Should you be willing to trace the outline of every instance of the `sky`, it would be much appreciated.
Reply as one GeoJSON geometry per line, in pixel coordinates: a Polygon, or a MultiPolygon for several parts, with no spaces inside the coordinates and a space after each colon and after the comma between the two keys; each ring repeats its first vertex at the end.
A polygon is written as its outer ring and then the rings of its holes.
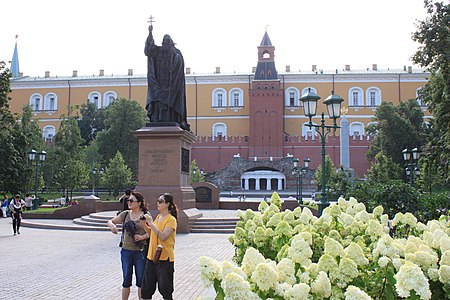
{"type": "Polygon", "coordinates": [[[102,68],[106,75],[127,75],[128,69],[133,69],[135,75],[146,75],[146,58],[143,51],[145,40],[148,34],[148,17],[154,16],[153,33],[156,43],[160,45],[164,34],[170,34],[177,47],[183,54],[186,66],[195,74],[213,73],[216,67],[220,67],[222,73],[249,73],[257,63],[257,50],[266,29],[275,49],[275,61],[278,72],[283,72],[288,64],[292,71],[310,71],[312,64],[323,70],[343,69],[348,63],[352,70],[370,68],[376,63],[379,69],[401,69],[404,65],[416,68],[409,59],[420,45],[411,40],[411,35],[416,29],[417,20],[424,20],[426,16],[423,0],[263,0],[157,0],[83,0],[71,1],[49,0],[16,0],[1,2],[0,59],[10,65],[17,36],[20,71],[26,76],[41,77],[49,70],[51,76],[71,76],[73,70],[77,70],[79,76],[97,75],[102,68]]]}

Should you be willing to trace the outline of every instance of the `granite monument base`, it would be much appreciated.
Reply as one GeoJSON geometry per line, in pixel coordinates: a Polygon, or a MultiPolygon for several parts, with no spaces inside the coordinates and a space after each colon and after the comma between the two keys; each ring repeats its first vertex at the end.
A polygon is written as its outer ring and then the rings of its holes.
{"type": "Polygon", "coordinates": [[[181,232],[186,233],[190,232],[190,220],[201,217],[202,213],[195,207],[195,193],[190,184],[189,168],[191,159],[190,150],[195,137],[192,133],[184,130],[177,126],[153,126],[141,128],[133,133],[139,139],[139,168],[138,183],[136,190],[143,194],[148,208],[154,217],[158,213],[156,203],[159,196],[164,193],[168,193],[172,194],[174,198],[174,202],[178,209],[178,225],[177,232],[181,232]]]}

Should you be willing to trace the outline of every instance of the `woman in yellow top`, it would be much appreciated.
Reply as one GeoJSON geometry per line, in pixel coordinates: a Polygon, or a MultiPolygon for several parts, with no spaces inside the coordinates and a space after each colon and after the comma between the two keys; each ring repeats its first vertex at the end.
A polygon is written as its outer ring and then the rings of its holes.
{"type": "Polygon", "coordinates": [[[150,235],[150,242],[142,285],[142,299],[151,299],[156,290],[156,284],[158,284],[158,291],[164,297],[162,298],[171,300],[174,289],[173,279],[174,267],[174,249],[176,237],[177,219],[177,208],[173,201],[173,196],[165,192],[158,198],[157,205],[160,214],[153,220],[150,214],[145,214],[144,230],[150,235]],[[155,252],[159,245],[162,245],[162,251],[158,261],[154,261],[155,252]]]}

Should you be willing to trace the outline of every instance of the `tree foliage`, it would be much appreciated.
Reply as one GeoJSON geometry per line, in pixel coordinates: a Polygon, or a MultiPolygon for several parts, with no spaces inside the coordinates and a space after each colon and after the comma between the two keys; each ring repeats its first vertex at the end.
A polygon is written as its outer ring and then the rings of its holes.
{"type": "Polygon", "coordinates": [[[94,140],[97,135],[97,133],[105,129],[105,124],[106,110],[97,108],[95,103],[87,101],[87,103],[81,105],[80,110],[81,118],[78,119],[78,124],[80,131],[81,136],[84,141],[83,145],[88,145],[94,140]]]}
{"type": "Polygon", "coordinates": [[[141,128],[145,125],[147,117],[145,111],[137,101],[120,98],[112,103],[106,112],[105,127],[107,128],[103,131],[98,133],[97,138],[98,145],[103,157],[104,164],[114,157],[118,151],[122,154],[126,164],[130,167],[134,174],[137,174],[138,164],[138,139],[131,133],[134,131],[141,128]]]}
{"type": "Polygon", "coordinates": [[[387,183],[392,180],[397,180],[403,177],[403,168],[399,165],[393,161],[393,159],[387,156],[383,152],[379,152],[375,158],[375,162],[371,166],[368,172],[368,176],[367,177],[368,181],[375,183],[387,183]]]}
{"type": "Polygon", "coordinates": [[[447,182],[450,181],[450,71],[450,4],[442,2],[433,2],[429,0],[425,0],[424,3],[428,14],[425,20],[421,21],[417,24],[417,31],[413,33],[412,39],[421,44],[412,57],[412,61],[427,69],[431,74],[429,79],[425,86],[419,91],[419,96],[422,101],[428,105],[428,109],[433,115],[432,129],[434,132],[432,136],[428,141],[428,149],[432,152],[431,157],[434,163],[439,166],[439,171],[446,178],[447,182]]]}
{"type": "Polygon", "coordinates": [[[112,190],[114,197],[117,197],[121,191],[128,187],[130,187],[133,183],[131,179],[132,177],[132,173],[130,169],[126,164],[122,155],[118,150],[113,159],[111,159],[105,171],[101,181],[104,186],[112,190]]]}
{"type": "Polygon", "coordinates": [[[370,161],[374,161],[376,155],[380,152],[384,152],[386,156],[390,157],[397,164],[403,164],[402,150],[406,148],[411,149],[416,147],[420,149],[423,143],[423,114],[416,100],[411,99],[405,102],[402,102],[397,106],[390,102],[384,102],[376,109],[374,121],[378,123],[370,127],[370,132],[375,134],[374,140],[372,140],[367,156],[370,161]]]}

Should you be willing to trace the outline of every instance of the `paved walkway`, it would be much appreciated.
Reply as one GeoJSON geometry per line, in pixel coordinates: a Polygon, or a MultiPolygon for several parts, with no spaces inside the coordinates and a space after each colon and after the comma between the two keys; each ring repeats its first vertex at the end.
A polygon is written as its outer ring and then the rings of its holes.
{"type": "MultiPolygon", "coordinates": [[[[109,232],[60,230],[37,229],[25,227],[21,229],[21,235],[12,236],[11,218],[0,218],[0,273],[2,284],[0,284],[0,299],[7,299],[47,300],[55,299],[120,299],[122,279],[119,246],[120,235],[115,235],[109,232]]],[[[212,257],[220,261],[232,259],[234,249],[228,240],[229,234],[204,234],[192,233],[190,234],[178,234],[175,251],[176,255],[175,268],[175,286],[174,299],[181,300],[192,300],[200,296],[211,295],[211,290],[205,289],[201,281],[198,264],[199,257],[203,255],[212,257]]],[[[235,211],[221,211],[205,210],[204,216],[219,217],[224,215],[235,216],[235,211]]],[[[137,299],[137,288],[132,286],[130,299],[137,299]]],[[[163,299],[157,291],[153,299],[163,299]]]]}

